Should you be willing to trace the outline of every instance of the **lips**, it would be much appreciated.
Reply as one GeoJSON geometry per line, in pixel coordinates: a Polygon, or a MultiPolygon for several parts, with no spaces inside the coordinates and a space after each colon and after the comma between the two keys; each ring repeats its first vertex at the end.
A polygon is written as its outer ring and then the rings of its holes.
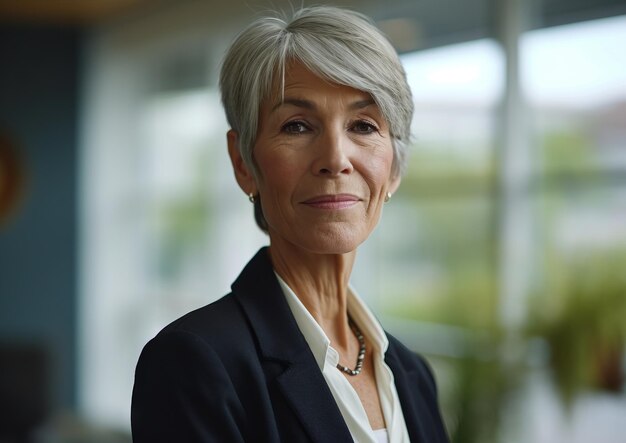
{"type": "Polygon", "coordinates": [[[303,204],[313,208],[324,209],[343,209],[348,208],[356,204],[360,201],[360,198],[351,194],[331,194],[329,195],[322,195],[313,197],[302,202],[303,204]]]}

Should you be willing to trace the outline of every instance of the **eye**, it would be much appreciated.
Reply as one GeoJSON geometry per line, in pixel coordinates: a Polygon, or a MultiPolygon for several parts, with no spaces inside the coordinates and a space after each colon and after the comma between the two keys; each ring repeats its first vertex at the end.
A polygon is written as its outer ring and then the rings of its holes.
{"type": "Polygon", "coordinates": [[[355,132],[363,134],[370,134],[375,132],[379,132],[377,126],[367,121],[363,120],[360,120],[353,123],[350,129],[355,132]]]}
{"type": "Polygon", "coordinates": [[[304,122],[300,121],[291,121],[282,126],[281,131],[290,134],[300,134],[306,132],[310,129],[304,122]]]}

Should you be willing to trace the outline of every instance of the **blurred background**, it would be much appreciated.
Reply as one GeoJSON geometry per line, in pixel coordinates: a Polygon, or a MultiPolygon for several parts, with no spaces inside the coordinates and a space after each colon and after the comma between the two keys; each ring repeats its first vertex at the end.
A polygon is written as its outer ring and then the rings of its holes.
{"type": "MultiPolygon", "coordinates": [[[[409,170],[375,233],[361,249],[352,281],[388,330],[430,360],[437,376],[445,420],[453,442],[614,443],[626,442],[626,0],[349,0],[333,3],[361,11],[373,18],[402,55],[416,105],[409,170]]],[[[230,41],[245,24],[270,9],[290,10],[309,1],[91,0],[0,0],[0,442],[130,442],[129,415],[134,366],[144,343],[171,320],[228,292],[231,281],[266,238],[254,225],[251,205],[235,184],[226,153],[226,126],[217,89],[219,62],[230,41]]]]}

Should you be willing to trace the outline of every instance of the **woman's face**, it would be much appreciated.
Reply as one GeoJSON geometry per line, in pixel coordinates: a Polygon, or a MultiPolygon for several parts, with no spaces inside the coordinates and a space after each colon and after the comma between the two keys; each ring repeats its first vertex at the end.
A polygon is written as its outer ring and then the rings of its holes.
{"type": "Polygon", "coordinates": [[[393,150],[387,123],[369,94],[352,88],[330,83],[316,76],[300,64],[292,64],[285,73],[284,100],[279,95],[261,104],[258,132],[253,154],[258,170],[257,178],[245,171],[244,184],[238,174],[239,183],[247,193],[259,194],[272,245],[277,243],[298,247],[310,252],[332,254],[354,251],[370,234],[378,222],[386,193],[395,191],[400,179],[392,176],[393,150]]]}

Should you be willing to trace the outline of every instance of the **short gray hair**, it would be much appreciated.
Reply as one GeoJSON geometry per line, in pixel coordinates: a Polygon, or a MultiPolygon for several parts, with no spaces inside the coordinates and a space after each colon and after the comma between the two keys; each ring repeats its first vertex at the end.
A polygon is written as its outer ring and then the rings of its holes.
{"type": "MultiPolygon", "coordinates": [[[[253,148],[256,140],[260,106],[278,86],[284,86],[285,69],[289,62],[297,61],[322,78],[369,93],[380,109],[389,126],[394,152],[393,173],[397,176],[402,175],[406,168],[408,146],[413,109],[413,101],[404,70],[394,48],[368,17],[356,12],[331,6],[317,6],[298,10],[288,19],[273,17],[259,18],[242,31],[236,38],[225,55],[220,75],[220,87],[227,120],[232,129],[238,134],[239,150],[246,165],[256,174],[257,170],[253,157],[253,148]]],[[[257,222],[262,229],[267,230],[261,224],[257,215],[257,222]]]]}

